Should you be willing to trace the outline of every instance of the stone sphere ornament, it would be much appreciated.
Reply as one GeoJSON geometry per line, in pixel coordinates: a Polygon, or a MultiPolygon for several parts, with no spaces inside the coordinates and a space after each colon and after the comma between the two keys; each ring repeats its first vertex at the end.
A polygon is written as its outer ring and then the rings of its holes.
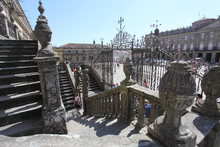
{"type": "Polygon", "coordinates": [[[147,131],[156,138],[163,142],[166,146],[179,147],[188,147],[195,146],[196,139],[196,135],[192,131],[182,124],[181,117],[186,108],[192,105],[194,100],[194,95],[196,88],[195,80],[191,74],[191,67],[187,63],[182,61],[178,62],[174,61],[176,62],[172,62],[167,71],[160,81],[159,92],[159,96],[162,102],[165,112],[164,116],[159,117],[155,120],[154,124],[150,125],[147,131]]]}

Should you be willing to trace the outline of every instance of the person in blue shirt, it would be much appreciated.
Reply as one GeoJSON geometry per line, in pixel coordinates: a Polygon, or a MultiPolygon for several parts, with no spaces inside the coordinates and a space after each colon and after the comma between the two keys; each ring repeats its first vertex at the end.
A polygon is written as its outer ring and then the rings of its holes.
{"type": "Polygon", "coordinates": [[[145,100],[145,106],[144,104],[145,109],[144,118],[144,123],[147,127],[149,124],[149,120],[151,109],[151,105],[148,100],[145,100]]]}

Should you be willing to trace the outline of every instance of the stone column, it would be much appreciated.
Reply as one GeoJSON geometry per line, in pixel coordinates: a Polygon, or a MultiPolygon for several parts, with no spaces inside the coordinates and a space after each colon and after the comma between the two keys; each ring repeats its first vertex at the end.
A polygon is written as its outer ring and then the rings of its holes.
{"type": "Polygon", "coordinates": [[[129,108],[128,104],[129,106],[128,101],[128,92],[127,88],[123,88],[121,91],[121,105],[120,116],[119,120],[122,121],[127,122],[128,120],[128,106],[129,108]]]}
{"type": "Polygon", "coordinates": [[[75,92],[78,93],[80,92],[80,81],[81,75],[79,71],[79,69],[77,66],[75,73],[74,71],[75,85],[75,92]]]}
{"type": "Polygon", "coordinates": [[[182,124],[181,118],[181,114],[182,114],[184,110],[192,104],[194,100],[194,96],[193,95],[195,91],[195,81],[190,73],[190,69],[189,65],[185,62],[172,62],[166,73],[162,78],[160,82],[159,91],[159,95],[161,99],[164,108],[166,112],[165,112],[164,116],[159,117],[154,121],[155,122],[148,127],[148,132],[160,141],[167,146],[172,147],[194,147],[196,143],[196,137],[194,133],[188,128],[182,124]]]}
{"type": "Polygon", "coordinates": [[[87,109],[88,107],[86,105],[85,99],[88,98],[88,91],[89,79],[88,74],[89,70],[88,69],[84,69],[83,72],[82,83],[83,81],[82,85],[83,83],[83,98],[82,96],[83,103],[83,107],[84,111],[83,114],[86,115],[88,110],[87,109]]]}
{"type": "Polygon", "coordinates": [[[127,121],[131,120],[128,115],[128,114],[130,110],[128,109],[132,108],[132,104],[130,104],[135,102],[130,100],[132,99],[129,99],[128,92],[127,88],[124,86],[129,86],[135,84],[135,83],[131,78],[131,77],[133,70],[133,66],[132,61],[128,58],[127,58],[124,64],[123,70],[125,74],[126,78],[121,82],[121,85],[125,87],[121,92],[122,107],[120,118],[122,120],[127,121]]]}
{"type": "Polygon", "coordinates": [[[58,77],[58,72],[57,65],[59,58],[56,52],[53,51],[52,46],[50,43],[51,37],[52,32],[47,24],[47,20],[45,16],[43,16],[44,9],[43,9],[41,1],[40,4],[39,8],[38,8],[41,14],[38,18],[37,23],[35,27],[35,31],[36,38],[40,41],[41,47],[37,54],[37,55],[34,59],[34,61],[38,63],[38,67],[40,76],[40,80],[42,93],[43,102],[42,103],[42,108],[43,126],[44,124],[43,132],[46,133],[67,134],[66,121],[66,113],[61,98],[58,77]]]}
{"type": "Polygon", "coordinates": [[[220,67],[213,67],[215,68],[211,68],[209,72],[205,74],[201,83],[201,86],[206,96],[206,100],[205,101],[201,100],[197,102],[196,101],[196,105],[192,107],[192,111],[198,112],[202,114],[207,116],[212,117],[215,119],[220,119],[220,114],[219,109],[217,106],[217,104],[216,99],[220,97],[220,67]]]}

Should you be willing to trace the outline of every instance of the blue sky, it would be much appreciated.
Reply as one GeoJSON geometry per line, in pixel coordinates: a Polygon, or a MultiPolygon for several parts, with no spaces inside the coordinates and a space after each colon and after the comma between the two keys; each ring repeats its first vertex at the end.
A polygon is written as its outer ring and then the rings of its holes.
{"type": "MultiPolygon", "coordinates": [[[[124,18],[125,31],[126,31],[132,35],[135,34],[137,38],[149,33],[154,29],[150,27],[151,24],[156,23],[156,19],[161,24],[160,31],[164,31],[184,27],[190,26],[191,23],[203,17],[216,18],[220,15],[220,0],[42,0],[45,11],[44,15],[47,17],[49,25],[53,33],[52,38],[52,44],[55,46],[59,46],[68,43],[92,43],[94,39],[99,44],[102,36],[104,44],[109,43],[115,36],[119,27],[118,21],[120,17],[124,18]]],[[[37,18],[39,14],[38,9],[38,0],[19,0],[33,29],[36,23],[37,18]]]]}

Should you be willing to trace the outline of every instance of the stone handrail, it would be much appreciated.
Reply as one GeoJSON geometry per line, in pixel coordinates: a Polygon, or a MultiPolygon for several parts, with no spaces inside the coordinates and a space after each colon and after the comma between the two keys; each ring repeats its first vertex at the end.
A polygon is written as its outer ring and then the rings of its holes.
{"type": "Polygon", "coordinates": [[[75,91],[75,79],[71,69],[70,64],[65,64],[66,71],[71,85],[72,90],[75,91]]]}

